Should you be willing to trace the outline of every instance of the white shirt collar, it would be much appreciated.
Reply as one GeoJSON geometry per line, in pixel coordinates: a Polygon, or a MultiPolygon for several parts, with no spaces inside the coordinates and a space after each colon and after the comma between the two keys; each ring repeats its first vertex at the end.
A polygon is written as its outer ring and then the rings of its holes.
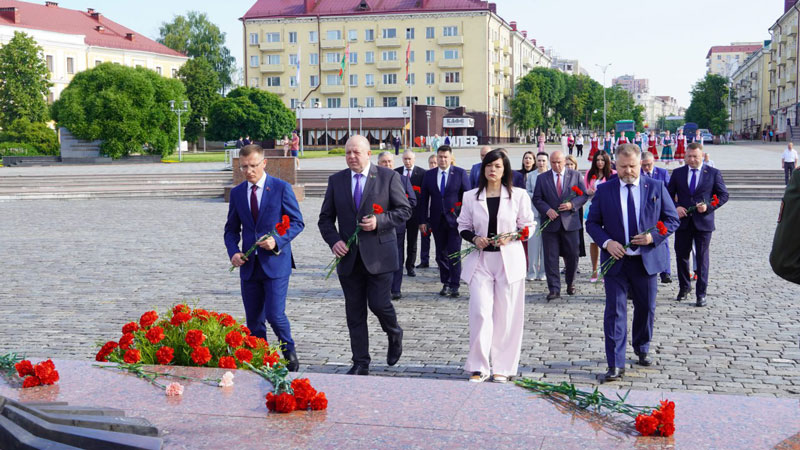
{"type": "MultiPolygon", "coordinates": [[[[265,171],[260,179],[255,185],[258,186],[259,190],[263,189],[266,179],[266,173],[265,171]]],[[[252,190],[253,183],[248,182],[248,190],[252,190]]]]}
{"type": "Polygon", "coordinates": [[[450,166],[447,167],[447,169],[442,169],[437,166],[437,170],[438,170],[440,175],[438,176],[441,176],[441,173],[449,174],[449,172],[450,166]]]}
{"type": "MultiPolygon", "coordinates": [[[[638,188],[642,177],[640,175],[632,184],[633,184],[635,188],[638,188]]],[[[622,187],[626,187],[628,183],[624,182],[620,177],[620,182],[622,187]]]]}
{"type": "MultiPolygon", "coordinates": [[[[366,177],[369,172],[371,163],[369,161],[367,164],[362,171],[363,172],[359,172],[362,174],[366,177]]],[[[351,178],[353,178],[358,173],[351,170],[351,178]]]]}
{"type": "Polygon", "coordinates": [[[697,170],[698,172],[702,171],[704,163],[705,162],[701,162],[701,164],[697,169],[693,169],[690,165],[689,168],[690,175],[692,170],[697,170]]]}

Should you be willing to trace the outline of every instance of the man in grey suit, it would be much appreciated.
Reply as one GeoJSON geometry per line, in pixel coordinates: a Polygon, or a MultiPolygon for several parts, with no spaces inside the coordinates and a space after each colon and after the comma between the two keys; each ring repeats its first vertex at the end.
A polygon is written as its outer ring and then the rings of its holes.
{"type": "Polygon", "coordinates": [[[568,295],[575,295],[574,279],[577,272],[581,226],[579,209],[586,203],[585,187],[580,173],[575,170],[565,168],[565,157],[562,151],[554,151],[550,157],[551,170],[539,175],[534,190],[533,203],[543,221],[550,218],[551,222],[541,233],[544,252],[545,269],[549,293],[547,297],[547,302],[560,297],[560,278],[559,255],[563,256],[565,261],[565,275],[568,295]],[[582,195],[577,195],[573,192],[572,187],[578,187],[582,195]]]}
{"type": "Polygon", "coordinates": [[[368,141],[362,136],[352,136],[346,143],[346,161],[349,168],[329,176],[327,189],[319,216],[318,225],[322,237],[331,248],[334,255],[342,258],[337,267],[337,272],[345,299],[345,309],[351,344],[353,365],[347,374],[368,375],[370,362],[367,320],[367,308],[376,315],[389,340],[387,362],[390,366],[396,364],[402,353],[402,341],[403,331],[399,326],[390,295],[393,274],[398,268],[396,227],[403,225],[411,215],[411,209],[399,174],[393,170],[370,164],[371,153],[368,141]],[[348,249],[345,243],[359,226],[360,230],[357,241],[348,249]],[[372,214],[375,203],[384,211],[379,214],[372,214]]]}

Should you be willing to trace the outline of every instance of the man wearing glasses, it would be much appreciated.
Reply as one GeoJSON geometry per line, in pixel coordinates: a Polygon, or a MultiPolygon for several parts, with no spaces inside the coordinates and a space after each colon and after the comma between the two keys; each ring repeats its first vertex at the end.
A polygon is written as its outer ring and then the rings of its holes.
{"type": "Polygon", "coordinates": [[[240,269],[241,290],[248,328],[254,336],[266,339],[266,321],[270,325],[282,346],[284,358],[288,361],[287,369],[297,372],[299,364],[295,349],[295,344],[291,336],[290,324],[285,312],[286,297],[291,271],[294,266],[290,242],[304,229],[303,219],[291,185],[284,181],[265,174],[264,150],[258,145],[246,145],[240,150],[239,157],[240,166],[246,180],[231,190],[228,215],[224,233],[224,238],[231,264],[240,269]],[[269,237],[258,243],[256,250],[246,258],[244,252],[259,239],[273,231],[284,215],[288,216],[290,225],[285,234],[269,237]]]}

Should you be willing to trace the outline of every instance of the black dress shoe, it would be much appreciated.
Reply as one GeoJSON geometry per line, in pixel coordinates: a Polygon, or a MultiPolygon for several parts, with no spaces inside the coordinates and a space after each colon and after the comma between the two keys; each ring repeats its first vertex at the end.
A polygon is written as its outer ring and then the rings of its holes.
{"type": "Polygon", "coordinates": [[[665,273],[662,273],[660,277],[661,281],[661,283],[666,284],[672,283],[673,281],[670,275],[665,273]]]}
{"type": "Polygon", "coordinates": [[[458,289],[450,289],[448,293],[449,297],[453,298],[457,298],[460,297],[460,294],[458,289]]]}
{"type": "Polygon", "coordinates": [[[554,299],[556,299],[561,297],[559,292],[551,292],[547,295],[546,299],[548,303],[549,302],[554,299]]]}
{"type": "Polygon", "coordinates": [[[693,289],[689,288],[685,290],[682,289],[680,290],[677,296],[676,301],[681,301],[685,299],[691,291],[693,289]]]}
{"type": "Polygon", "coordinates": [[[299,369],[299,361],[295,352],[285,352],[284,357],[287,361],[287,368],[289,372],[297,372],[299,369]]]}
{"type": "Polygon", "coordinates": [[[707,303],[704,295],[702,296],[697,296],[696,302],[696,306],[699,307],[703,307],[707,305],[707,303]]]}
{"type": "Polygon", "coordinates": [[[445,286],[439,291],[439,295],[442,296],[447,296],[449,292],[448,292],[449,290],[447,286],[445,286]]]}
{"type": "Polygon", "coordinates": [[[416,277],[416,273],[413,267],[407,271],[407,276],[412,277],[416,277]]]}
{"type": "Polygon", "coordinates": [[[430,267],[428,263],[422,263],[418,265],[417,264],[416,268],[428,268],[430,267]]]}
{"type": "Polygon", "coordinates": [[[401,330],[397,335],[389,337],[389,342],[387,356],[387,363],[390,367],[396,364],[402,354],[402,343],[403,331],[401,330]]]}
{"type": "Polygon", "coordinates": [[[647,367],[652,365],[652,360],[648,357],[647,353],[641,353],[635,352],[638,357],[638,361],[637,363],[642,366],[647,367]]]}
{"type": "Polygon", "coordinates": [[[402,296],[403,295],[399,292],[395,292],[397,293],[392,293],[391,296],[392,300],[397,300],[401,298],[402,296]]]}
{"type": "Polygon", "coordinates": [[[622,379],[626,369],[618,368],[608,368],[608,369],[603,378],[603,382],[613,381],[617,381],[622,379]]]}
{"type": "Polygon", "coordinates": [[[368,375],[369,373],[369,369],[368,365],[354,364],[348,371],[346,374],[351,375],[368,375]]]}
{"type": "Polygon", "coordinates": [[[574,286],[572,285],[571,285],[567,287],[567,294],[570,295],[574,295],[576,294],[576,290],[574,286]]]}

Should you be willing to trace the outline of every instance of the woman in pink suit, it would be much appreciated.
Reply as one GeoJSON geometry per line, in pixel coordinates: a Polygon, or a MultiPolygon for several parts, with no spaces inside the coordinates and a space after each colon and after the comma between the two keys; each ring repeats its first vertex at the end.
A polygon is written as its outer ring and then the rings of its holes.
{"type": "Polygon", "coordinates": [[[469,308],[470,344],[465,370],[472,373],[470,382],[484,382],[492,372],[496,382],[505,382],[517,373],[521,349],[524,315],[525,278],[527,267],[522,241],[509,239],[491,240],[494,236],[520,230],[528,226],[530,234],[535,232],[535,224],[530,199],[526,191],[512,186],[512,168],[504,149],[497,149],[488,153],[483,159],[477,188],[464,193],[462,207],[458,220],[460,236],[480,249],[468,255],[462,262],[461,278],[469,284],[470,293],[469,308]]]}

